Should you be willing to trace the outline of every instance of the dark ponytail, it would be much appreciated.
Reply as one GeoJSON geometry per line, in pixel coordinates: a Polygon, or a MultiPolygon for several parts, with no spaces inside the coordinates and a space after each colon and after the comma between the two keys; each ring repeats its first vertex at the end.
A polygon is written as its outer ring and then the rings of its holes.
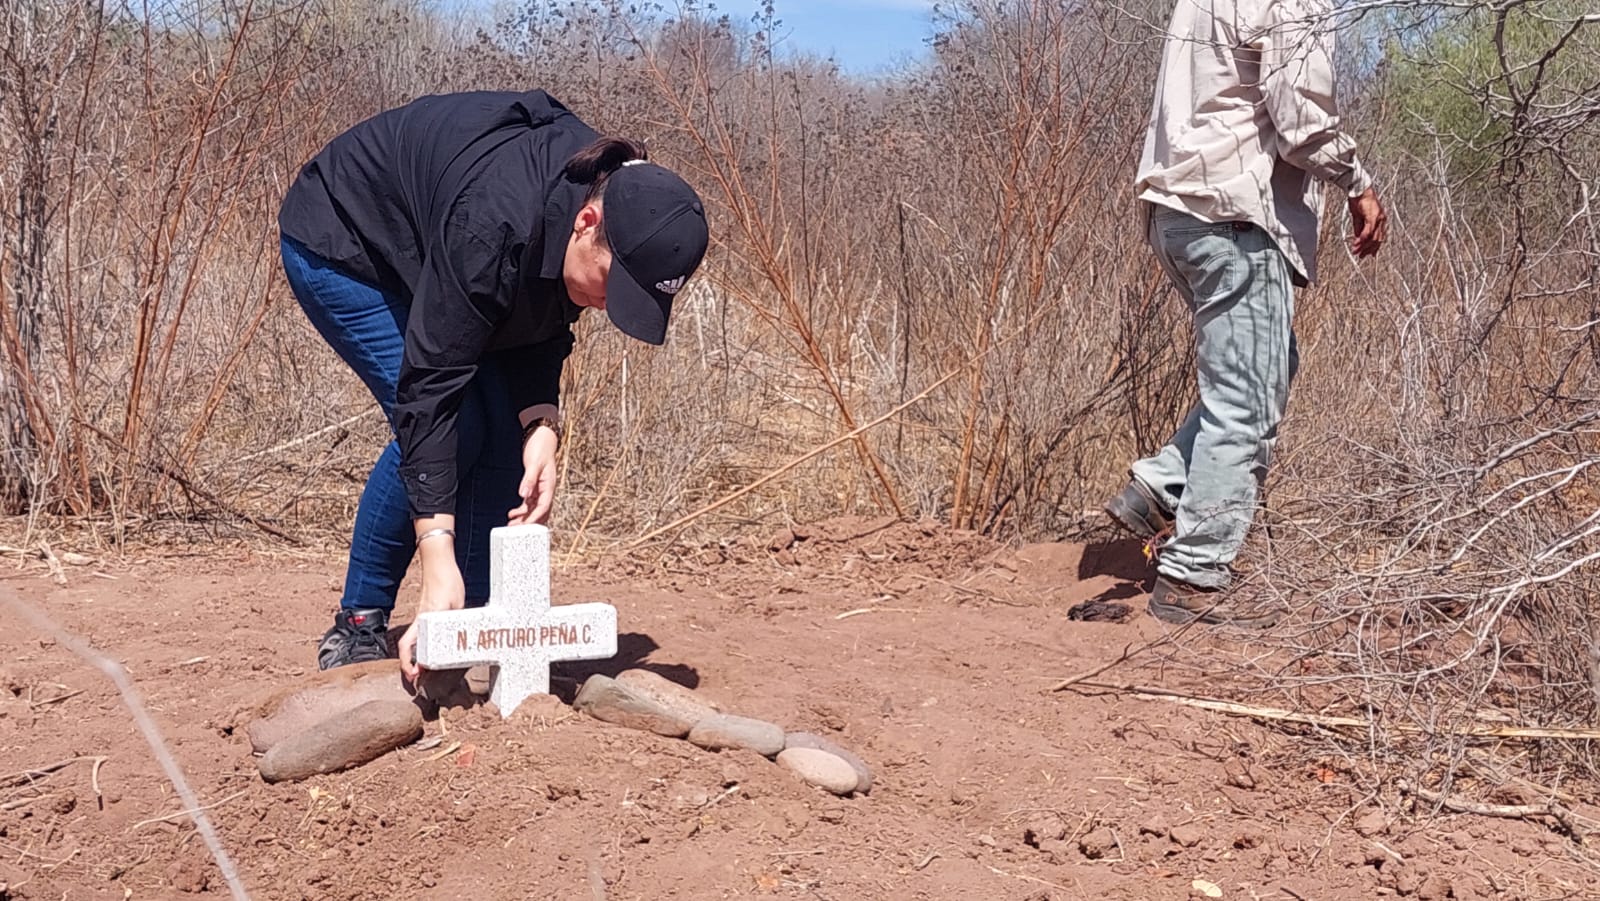
{"type": "Polygon", "coordinates": [[[585,205],[599,198],[610,175],[629,161],[648,159],[648,152],[642,144],[624,138],[604,137],[593,142],[572,156],[567,163],[565,169],[566,176],[574,182],[590,186],[584,199],[585,205]]]}

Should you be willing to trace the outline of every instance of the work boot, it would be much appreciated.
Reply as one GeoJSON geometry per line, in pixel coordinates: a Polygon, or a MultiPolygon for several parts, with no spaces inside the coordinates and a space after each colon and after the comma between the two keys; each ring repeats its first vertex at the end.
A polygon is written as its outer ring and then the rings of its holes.
{"type": "Polygon", "coordinates": [[[1115,523],[1145,542],[1149,542],[1170,531],[1174,517],[1171,511],[1167,511],[1144,484],[1137,479],[1131,479],[1121,492],[1105,503],[1104,508],[1115,523]]]}
{"type": "Polygon", "coordinates": [[[1228,603],[1226,590],[1196,586],[1164,576],[1158,576],[1148,601],[1149,612],[1159,620],[1176,625],[1187,625],[1194,622],[1216,625],[1229,625],[1247,628],[1269,628],[1282,617],[1282,611],[1277,609],[1246,609],[1236,603],[1228,603]]]}
{"type": "Polygon", "coordinates": [[[318,666],[321,671],[351,664],[385,659],[391,655],[386,631],[389,611],[375,608],[363,609],[342,608],[336,616],[334,625],[325,633],[318,647],[318,666]]]}

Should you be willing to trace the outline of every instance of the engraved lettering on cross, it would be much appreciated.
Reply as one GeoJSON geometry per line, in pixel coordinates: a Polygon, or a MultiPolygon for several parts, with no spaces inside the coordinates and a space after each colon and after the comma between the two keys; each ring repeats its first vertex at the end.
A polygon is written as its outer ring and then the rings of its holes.
{"type": "Polygon", "coordinates": [[[549,692],[549,665],[558,661],[604,659],[616,655],[616,608],[602,603],[551,606],[549,583],[549,531],[542,525],[500,527],[491,531],[490,598],[486,606],[474,609],[423,613],[417,618],[417,663],[428,669],[455,669],[487,664],[499,666],[490,698],[507,718],[527,696],[549,692]]]}

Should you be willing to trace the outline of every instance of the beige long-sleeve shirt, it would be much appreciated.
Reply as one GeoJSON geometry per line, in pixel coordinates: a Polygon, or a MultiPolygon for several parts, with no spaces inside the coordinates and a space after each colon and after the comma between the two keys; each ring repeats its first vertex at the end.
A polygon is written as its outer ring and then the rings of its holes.
{"type": "Polygon", "coordinates": [[[1315,280],[1317,240],[1322,198],[1318,182],[1331,184],[1352,198],[1367,190],[1372,180],[1357,158],[1356,142],[1340,125],[1332,62],[1333,40],[1329,0],[1178,0],[1168,28],[1150,125],[1136,182],[1138,198],[1183,211],[1209,222],[1248,220],[1268,231],[1303,278],[1315,280]]]}

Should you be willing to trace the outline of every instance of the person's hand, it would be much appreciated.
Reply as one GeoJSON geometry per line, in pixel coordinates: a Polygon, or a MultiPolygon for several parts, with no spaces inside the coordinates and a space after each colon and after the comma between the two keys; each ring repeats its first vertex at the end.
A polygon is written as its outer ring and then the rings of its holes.
{"type": "Polygon", "coordinates": [[[408,680],[416,681],[421,669],[414,658],[417,635],[417,620],[422,613],[463,609],[465,602],[465,591],[463,578],[454,556],[453,543],[440,536],[423,543],[422,586],[417,615],[400,640],[398,648],[402,672],[408,680]]]}
{"type": "Polygon", "coordinates": [[[1369,257],[1377,253],[1387,238],[1387,215],[1373,188],[1369,187],[1366,191],[1347,202],[1355,234],[1349,239],[1352,252],[1359,258],[1369,257]]]}
{"type": "Polygon", "coordinates": [[[529,437],[523,449],[523,461],[525,472],[519,487],[520,505],[508,512],[508,525],[545,524],[550,515],[557,479],[556,452],[559,438],[554,430],[542,425],[529,437]]]}

